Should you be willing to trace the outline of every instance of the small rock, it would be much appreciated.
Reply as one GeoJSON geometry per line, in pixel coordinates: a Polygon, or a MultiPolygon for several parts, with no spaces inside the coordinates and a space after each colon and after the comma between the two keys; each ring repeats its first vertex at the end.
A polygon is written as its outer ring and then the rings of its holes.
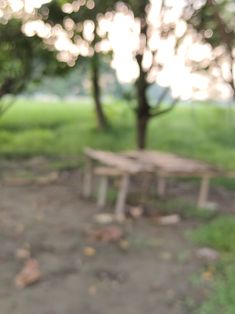
{"type": "Polygon", "coordinates": [[[219,259],[219,254],[216,250],[209,248],[204,247],[206,248],[201,248],[197,250],[197,257],[203,259],[204,259],[208,261],[215,261],[219,259]]]}
{"type": "Polygon", "coordinates": [[[173,257],[171,253],[169,252],[162,252],[160,256],[161,256],[162,259],[166,261],[170,261],[173,257]]]}
{"type": "Polygon", "coordinates": [[[158,223],[162,225],[167,225],[178,224],[180,221],[181,220],[179,215],[175,214],[175,215],[164,216],[157,219],[158,223]]]}
{"type": "Polygon", "coordinates": [[[31,254],[30,255],[30,251],[29,250],[24,248],[21,248],[17,250],[16,253],[16,258],[20,260],[29,259],[31,254]]]}
{"type": "Polygon", "coordinates": [[[95,215],[94,219],[96,223],[103,224],[109,224],[113,222],[114,220],[114,216],[112,214],[102,213],[103,214],[99,214],[95,215]]]}
{"type": "Polygon", "coordinates": [[[97,292],[97,289],[95,285],[91,285],[88,290],[89,295],[91,296],[95,296],[97,292]]]}
{"type": "Polygon", "coordinates": [[[138,206],[134,207],[130,207],[128,212],[132,218],[137,219],[141,217],[142,216],[143,216],[144,211],[142,207],[138,206]]]}

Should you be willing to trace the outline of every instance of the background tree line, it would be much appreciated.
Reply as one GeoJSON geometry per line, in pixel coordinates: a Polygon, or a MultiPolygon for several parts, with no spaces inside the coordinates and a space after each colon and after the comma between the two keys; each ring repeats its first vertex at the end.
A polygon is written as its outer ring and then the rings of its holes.
{"type": "MultiPolygon", "coordinates": [[[[93,98],[98,127],[108,132],[110,126],[105,111],[102,100],[101,69],[102,60],[110,64],[115,52],[109,44],[107,49],[101,49],[102,43],[109,41],[108,31],[102,32],[100,25],[104,19],[113,20],[117,14],[129,15],[139,27],[137,44],[132,53],[133,59],[138,67],[138,74],[132,83],[134,92],[133,97],[134,104],[133,109],[136,121],[137,146],[141,149],[146,148],[147,131],[150,120],[172,110],[180,98],[180,95],[172,95],[172,101],[166,103],[165,99],[171,92],[171,86],[166,86],[154,102],[149,99],[148,92],[165,66],[159,57],[160,47],[159,42],[171,38],[173,44],[171,50],[172,56],[177,55],[189,36],[199,44],[209,47],[210,56],[200,60],[193,60],[189,55],[185,54],[185,63],[192,73],[204,73],[211,78],[212,85],[215,80],[223,81],[230,92],[231,99],[235,98],[234,64],[235,52],[235,23],[234,4],[232,0],[187,1],[175,20],[169,18],[175,4],[165,1],[159,1],[158,12],[153,18],[150,13],[155,1],[143,0],[114,1],[106,0],[90,0],[78,1],[54,0],[45,4],[29,13],[25,12],[23,5],[17,13],[12,10],[8,1],[3,1],[0,7],[1,12],[0,25],[0,96],[1,100],[0,115],[4,113],[12,104],[4,99],[4,95],[16,95],[23,91],[30,82],[38,82],[47,75],[67,75],[71,69],[82,64],[90,72],[91,92],[93,98]],[[45,36],[32,29],[35,21],[39,21],[51,30],[45,36]],[[65,47],[58,47],[58,33],[67,34],[66,40],[70,45],[70,51],[65,47]],[[185,25],[182,32],[177,31],[179,21],[185,25]],[[31,31],[30,38],[26,30],[27,24],[31,31]],[[87,26],[90,30],[88,35],[84,31],[87,26]]],[[[172,67],[172,72],[176,70],[172,67]]]]}

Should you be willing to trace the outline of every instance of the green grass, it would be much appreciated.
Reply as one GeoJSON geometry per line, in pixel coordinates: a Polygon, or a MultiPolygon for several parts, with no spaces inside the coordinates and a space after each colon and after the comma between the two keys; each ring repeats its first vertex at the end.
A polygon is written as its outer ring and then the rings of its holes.
{"type": "Polygon", "coordinates": [[[162,212],[166,214],[175,214],[175,213],[179,214],[182,218],[186,219],[190,219],[191,218],[196,220],[205,221],[209,221],[211,220],[219,214],[216,210],[209,210],[205,208],[199,208],[195,206],[196,205],[182,198],[176,197],[175,198],[167,200],[160,201],[158,207],[162,208],[162,212]]]}
{"type": "Polygon", "coordinates": [[[233,314],[235,309],[235,216],[225,216],[216,219],[208,225],[204,225],[194,232],[193,237],[194,241],[198,244],[211,247],[219,251],[221,255],[221,259],[216,266],[216,276],[211,295],[196,313],[199,314],[213,314],[218,313],[229,314],[233,314]]]}
{"type": "MultiPolygon", "coordinates": [[[[47,103],[36,101],[19,100],[16,104],[0,121],[0,157],[13,158],[41,155],[52,157],[69,156],[78,156],[86,146],[117,151],[126,149],[135,148],[135,123],[133,114],[127,104],[115,102],[105,107],[108,116],[112,126],[107,133],[97,131],[93,106],[88,103],[81,104],[73,102],[55,102],[47,103]]],[[[227,110],[206,106],[199,105],[193,115],[190,106],[179,106],[171,113],[151,121],[149,128],[148,141],[148,147],[182,154],[187,156],[204,160],[230,169],[235,170],[235,123],[233,124],[233,117],[229,119],[227,110]]]]}
{"type": "Polygon", "coordinates": [[[213,314],[217,313],[230,314],[234,314],[235,308],[235,262],[225,268],[224,272],[216,279],[214,291],[211,297],[208,301],[204,303],[197,313],[200,314],[213,314]]]}
{"type": "Polygon", "coordinates": [[[193,237],[196,242],[201,245],[206,245],[212,247],[225,253],[233,253],[235,257],[235,216],[228,215],[215,220],[209,224],[202,227],[196,232],[193,237]]]}

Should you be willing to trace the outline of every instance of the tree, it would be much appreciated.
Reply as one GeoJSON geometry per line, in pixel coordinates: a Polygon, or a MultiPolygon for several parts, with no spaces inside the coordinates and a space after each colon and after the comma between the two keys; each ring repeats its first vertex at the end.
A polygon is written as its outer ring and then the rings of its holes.
{"type": "MultiPolygon", "coordinates": [[[[173,99],[169,106],[162,108],[165,97],[169,94],[169,87],[164,88],[159,98],[157,99],[155,104],[151,103],[148,97],[148,90],[150,86],[156,82],[156,77],[164,65],[156,59],[159,51],[159,46],[153,45],[150,42],[153,38],[166,39],[171,30],[175,28],[175,22],[169,23],[165,20],[165,14],[169,8],[159,1],[160,5],[158,15],[154,18],[159,20],[158,26],[153,25],[150,19],[151,2],[147,0],[128,0],[123,2],[123,6],[120,5],[120,10],[127,14],[127,7],[129,10],[129,15],[133,15],[133,18],[139,26],[138,39],[138,47],[132,52],[135,61],[138,66],[139,72],[134,82],[136,93],[137,103],[135,109],[137,136],[137,144],[139,149],[144,149],[146,145],[147,130],[149,122],[153,117],[156,117],[171,111],[175,106],[177,99],[173,99]],[[148,62],[147,66],[145,61],[147,56],[148,62]]],[[[175,45],[177,44],[177,40],[175,37],[175,45]]]]}
{"type": "MultiPolygon", "coordinates": [[[[96,106],[96,111],[99,124],[101,127],[105,127],[106,121],[102,108],[100,97],[99,68],[99,61],[101,49],[100,47],[105,35],[100,33],[100,20],[113,18],[120,8],[124,9],[123,14],[128,14],[132,16],[134,21],[141,27],[138,35],[139,45],[137,49],[132,52],[140,73],[135,81],[137,103],[135,112],[137,124],[137,139],[138,147],[142,149],[146,146],[146,137],[148,124],[151,118],[161,115],[168,112],[173,109],[176,103],[176,98],[171,102],[167,108],[162,108],[162,103],[170,88],[166,88],[154,105],[149,101],[147,93],[149,88],[155,81],[156,75],[152,76],[154,72],[160,73],[164,65],[156,59],[159,51],[159,47],[151,47],[150,41],[156,36],[162,39],[167,38],[170,32],[175,26],[175,21],[169,23],[165,18],[165,14],[168,13],[169,8],[161,1],[159,7],[158,18],[160,22],[157,26],[153,25],[149,18],[152,2],[149,0],[128,0],[121,2],[117,1],[103,0],[95,1],[91,0],[82,2],[76,1],[56,0],[44,6],[39,10],[38,19],[44,22],[46,28],[51,28],[51,35],[45,37],[45,43],[50,47],[54,47],[58,52],[58,60],[67,62],[74,67],[79,56],[88,57],[91,62],[93,90],[93,94],[96,106]],[[151,60],[150,64],[146,66],[145,61],[147,55],[151,60]],[[86,25],[89,29],[89,36],[85,36],[86,25]],[[63,38],[59,39],[61,33],[63,38]]],[[[177,38],[175,38],[175,46],[177,43],[177,38]]]]}
{"type": "Polygon", "coordinates": [[[41,41],[37,38],[29,38],[24,35],[21,30],[22,25],[20,20],[15,18],[10,18],[7,23],[2,24],[0,20],[0,117],[13,105],[14,101],[13,100],[7,101],[4,96],[11,95],[15,96],[22,92],[30,81],[34,81],[36,82],[40,81],[44,74],[53,74],[60,73],[65,70],[65,66],[58,63],[57,65],[50,61],[55,60],[53,53],[42,48],[41,41]]]}
{"type": "Polygon", "coordinates": [[[29,81],[31,80],[33,73],[34,62],[32,56],[33,51],[32,48],[32,44],[31,40],[23,35],[21,31],[21,25],[19,21],[14,19],[5,24],[0,24],[0,92],[0,117],[13,105],[13,101],[5,101],[3,96],[10,95],[16,95],[21,92],[29,81]]]}
{"type": "MultiPolygon", "coordinates": [[[[234,52],[235,46],[235,21],[234,0],[207,0],[195,5],[192,1],[188,1],[183,13],[184,13],[183,17],[191,27],[190,31],[195,30],[199,37],[198,39],[201,43],[208,44],[211,48],[211,56],[209,61],[204,68],[214,79],[218,78],[222,79],[225,85],[229,86],[231,98],[235,101],[235,56],[234,52]]],[[[195,67],[197,71],[202,69],[202,65],[198,64],[195,67]]]]}
{"type": "MultiPolygon", "coordinates": [[[[97,122],[100,129],[106,129],[108,125],[108,121],[104,111],[101,99],[100,68],[100,60],[102,51],[98,50],[97,48],[102,39],[98,31],[99,25],[98,18],[110,10],[116,1],[100,0],[95,2],[91,0],[80,4],[73,1],[57,0],[43,6],[39,11],[39,16],[46,22],[55,27],[59,25],[70,34],[70,40],[74,46],[73,46],[77,52],[73,55],[71,65],[74,66],[77,60],[81,58],[76,40],[80,37],[80,44],[84,44],[88,50],[81,55],[89,60],[91,77],[92,95],[94,100],[97,122]],[[90,38],[84,37],[84,28],[89,21],[91,30],[90,33],[90,38]],[[46,15],[44,13],[46,8],[46,15]]],[[[46,40],[46,43],[50,46],[52,42],[51,40],[46,40]]]]}
{"type": "Polygon", "coordinates": [[[101,101],[100,74],[100,58],[102,50],[100,44],[104,42],[105,34],[100,31],[100,21],[113,19],[117,13],[120,13],[120,8],[124,9],[124,14],[132,15],[133,19],[140,25],[139,40],[139,47],[133,52],[135,60],[139,69],[139,74],[135,82],[137,102],[135,113],[137,124],[137,139],[138,147],[142,149],[146,146],[146,137],[148,124],[151,118],[161,115],[168,112],[173,109],[176,103],[176,98],[171,102],[167,108],[162,108],[163,101],[165,97],[169,92],[169,88],[164,89],[162,94],[153,106],[147,96],[149,87],[155,82],[156,74],[153,78],[153,72],[161,72],[163,64],[156,59],[157,55],[159,51],[158,47],[151,48],[150,42],[156,34],[163,39],[167,38],[170,31],[175,26],[175,22],[169,23],[165,20],[165,14],[169,8],[162,3],[158,12],[160,24],[156,28],[149,19],[149,13],[152,1],[148,0],[127,0],[122,2],[118,1],[102,0],[77,1],[57,0],[43,6],[38,12],[38,19],[44,22],[46,27],[51,28],[51,35],[45,37],[45,42],[48,47],[52,47],[58,51],[58,60],[65,61],[73,67],[81,55],[89,59],[92,73],[91,78],[93,89],[93,93],[98,123],[101,128],[105,128],[107,124],[107,120],[104,114],[101,101]],[[146,54],[151,55],[151,64],[146,67],[145,61],[146,54]],[[86,30],[88,26],[90,36],[86,36],[86,30]],[[63,38],[60,40],[61,33],[63,38]]]}

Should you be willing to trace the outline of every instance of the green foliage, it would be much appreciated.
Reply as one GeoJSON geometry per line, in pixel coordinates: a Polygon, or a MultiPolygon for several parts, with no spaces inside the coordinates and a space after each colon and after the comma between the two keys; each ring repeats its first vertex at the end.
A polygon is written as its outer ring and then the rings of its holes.
{"type": "Polygon", "coordinates": [[[218,185],[222,186],[228,190],[235,190],[235,179],[233,178],[216,178],[212,180],[212,184],[214,185],[218,185]]]}
{"type": "Polygon", "coordinates": [[[212,73],[214,68],[215,69],[220,71],[220,77],[226,85],[227,84],[232,93],[231,99],[235,100],[235,86],[233,66],[234,62],[235,34],[235,17],[234,0],[208,0],[197,3],[196,6],[193,1],[188,1],[186,12],[184,18],[190,25],[190,32],[192,28],[200,35],[201,42],[209,45],[215,52],[207,64],[203,65],[203,62],[195,62],[194,66],[197,72],[203,71],[208,73],[212,73]],[[225,56],[227,61],[226,62],[228,66],[227,73],[224,73],[222,64],[225,56]]]}
{"type": "Polygon", "coordinates": [[[0,98],[6,94],[15,94],[22,90],[31,75],[32,59],[31,43],[30,39],[25,37],[21,32],[21,25],[19,21],[15,20],[11,20],[7,25],[0,24],[0,36],[1,40],[0,45],[0,98]]]}
{"type": "Polygon", "coordinates": [[[9,95],[16,95],[20,93],[25,89],[29,82],[39,82],[44,74],[50,74],[50,75],[64,72],[65,66],[57,62],[54,57],[54,53],[44,50],[40,39],[34,37],[30,38],[26,37],[21,31],[21,21],[16,19],[12,19],[6,23],[8,24],[2,24],[0,20],[0,101],[0,116],[4,114],[11,106],[12,103],[5,100],[4,96],[9,95]]]}
{"type": "Polygon", "coordinates": [[[85,21],[86,20],[91,20],[95,21],[98,14],[104,14],[109,11],[114,9],[115,6],[117,2],[116,0],[95,0],[95,6],[91,8],[89,8],[84,4],[80,6],[79,11],[70,13],[64,13],[62,9],[62,6],[66,3],[72,3],[75,1],[71,0],[54,0],[44,5],[39,9],[39,13],[44,20],[46,20],[50,21],[54,23],[58,23],[62,24],[65,17],[69,17],[73,19],[76,23],[80,23],[85,21]],[[49,9],[49,14],[48,12],[49,9]]]}
{"type": "Polygon", "coordinates": [[[140,17],[145,16],[147,6],[151,3],[150,2],[149,0],[124,0],[123,2],[127,4],[130,8],[134,14],[135,17],[140,17]]]}
{"type": "Polygon", "coordinates": [[[195,241],[201,245],[206,245],[214,248],[221,251],[235,254],[235,216],[224,216],[217,219],[208,225],[203,226],[195,232],[193,237],[195,241]]]}
{"type": "Polygon", "coordinates": [[[199,32],[205,36],[207,42],[208,42],[214,47],[221,46],[221,43],[227,45],[233,46],[235,44],[234,29],[235,20],[234,9],[234,0],[218,0],[216,1],[207,1],[197,9],[193,6],[194,13],[189,21],[199,32]],[[207,36],[208,33],[211,36],[207,36]]]}

